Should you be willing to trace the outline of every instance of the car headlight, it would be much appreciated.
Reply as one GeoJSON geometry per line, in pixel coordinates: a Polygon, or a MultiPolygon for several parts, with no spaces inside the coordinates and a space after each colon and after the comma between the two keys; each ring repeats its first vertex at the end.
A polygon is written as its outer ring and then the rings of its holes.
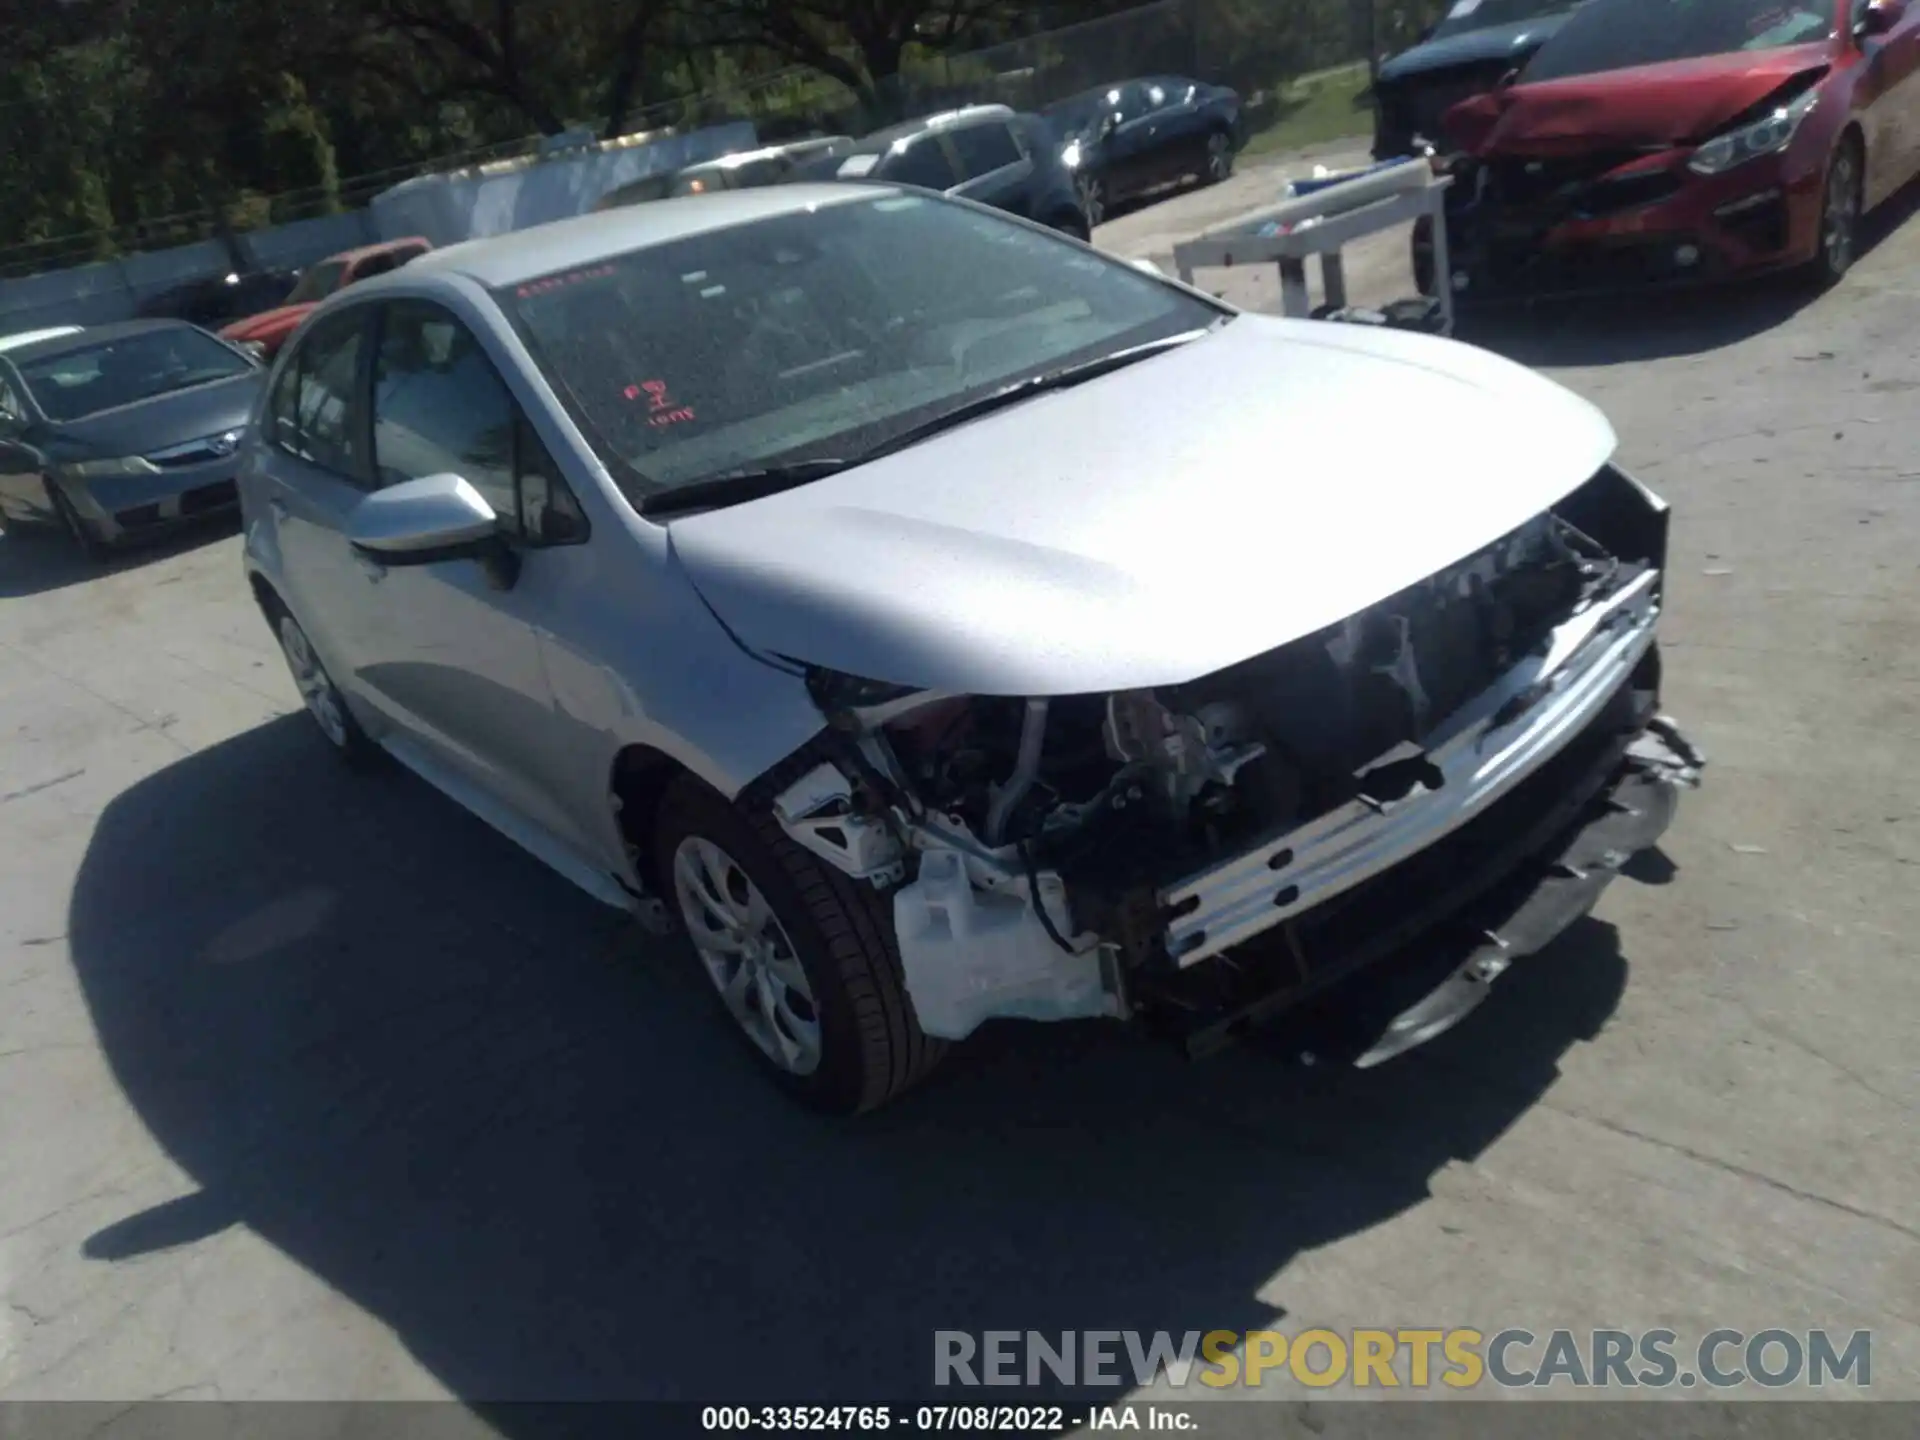
{"type": "Polygon", "coordinates": [[[76,462],[60,467],[66,474],[79,479],[94,479],[157,474],[160,469],[142,456],[123,457],[76,462]]]}
{"type": "Polygon", "coordinates": [[[1084,155],[1080,140],[1076,139],[1069,142],[1061,151],[1060,158],[1063,165],[1069,169],[1078,168],[1084,155]]]}
{"type": "Polygon", "coordinates": [[[1815,105],[1818,91],[1810,90],[1758,120],[1708,140],[1697,148],[1688,162],[1688,169],[1703,175],[1718,175],[1761,156],[1779,151],[1791,141],[1800,124],[1815,105]]]}

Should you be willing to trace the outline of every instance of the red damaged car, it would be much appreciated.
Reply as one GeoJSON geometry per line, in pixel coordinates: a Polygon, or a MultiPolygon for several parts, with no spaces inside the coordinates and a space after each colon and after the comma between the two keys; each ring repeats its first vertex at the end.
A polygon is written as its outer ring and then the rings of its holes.
{"type": "MultiPolygon", "coordinates": [[[[1920,172],[1920,11],[1903,0],[1587,0],[1520,70],[1494,90],[1457,104],[1442,119],[1453,153],[1436,163],[1454,172],[1448,229],[1450,281],[1460,298],[1561,294],[1650,283],[1704,281],[1801,266],[1822,285],[1836,282],[1854,260],[1860,216],[1920,172]]],[[[1415,235],[1415,269],[1424,290],[1433,286],[1430,235],[1415,235]]]]}

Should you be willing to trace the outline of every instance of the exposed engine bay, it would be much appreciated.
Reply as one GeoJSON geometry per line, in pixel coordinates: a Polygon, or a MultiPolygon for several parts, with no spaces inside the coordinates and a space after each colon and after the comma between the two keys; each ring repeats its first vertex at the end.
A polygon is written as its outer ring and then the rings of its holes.
{"type": "MultiPolygon", "coordinates": [[[[1654,643],[1666,542],[1666,507],[1610,466],[1561,503],[1469,556],[1328,628],[1189,683],[1150,691],[1026,698],[814,691],[830,721],[817,763],[770,802],[789,836],[849,874],[890,891],[907,988],[926,1032],[956,1039],[995,1015],[1047,1019],[1148,1014],[1169,1022],[1195,1049],[1348,973],[1389,940],[1495,893],[1530,863],[1579,871],[1584,887],[1566,901],[1580,913],[1631,853],[1653,843],[1671,815],[1673,791],[1696,782],[1701,759],[1658,712],[1658,658],[1654,643]]],[[[1387,1047],[1394,1054],[1459,1018],[1422,1012],[1387,1047]]],[[[1502,967],[1517,945],[1487,926],[1502,967]]],[[[1476,952],[1467,961],[1483,990],[1489,960],[1476,952]]],[[[1539,913],[1538,886],[1518,898],[1539,913]]]]}

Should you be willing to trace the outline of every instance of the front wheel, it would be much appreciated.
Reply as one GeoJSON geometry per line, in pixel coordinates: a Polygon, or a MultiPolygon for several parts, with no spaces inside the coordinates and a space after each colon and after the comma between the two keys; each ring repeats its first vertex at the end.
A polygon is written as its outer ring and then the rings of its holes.
{"type": "Polygon", "coordinates": [[[1205,181],[1210,184],[1223,182],[1231,176],[1234,162],[1233,144],[1230,135],[1223,131],[1214,131],[1207,136],[1203,173],[1205,181]]]}
{"type": "Polygon", "coordinates": [[[1090,174],[1079,177],[1077,188],[1081,207],[1089,232],[1105,221],[1108,201],[1106,183],[1097,175],[1090,174]]]}
{"type": "Polygon", "coordinates": [[[72,540],[86,561],[98,564],[107,558],[108,548],[106,544],[79,514],[71,501],[57,485],[49,482],[48,491],[51,505],[61,526],[72,540]]]}
{"type": "Polygon", "coordinates": [[[909,1088],[931,1070],[948,1047],[922,1033],[908,1001],[892,928],[890,903],[876,891],[824,866],[790,840],[770,815],[746,813],[689,776],[673,784],[662,802],[655,838],[660,890],[671,895],[696,957],[733,1027],[775,1082],[799,1101],[827,1113],[850,1114],[874,1108],[909,1088]]]}
{"type": "Polygon", "coordinates": [[[1824,187],[1818,245],[1812,268],[1815,284],[1822,290],[1836,285],[1849,270],[1856,256],[1863,197],[1863,167],[1858,143],[1849,135],[1842,140],[1830,163],[1824,187]]]}
{"type": "Polygon", "coordinates": [[[300,625],[286,609],[276,606],[270,618],[305,709],[336,754],[354,768],[367,768],[378,757],[378,748],[357,722],[300,625]]]}

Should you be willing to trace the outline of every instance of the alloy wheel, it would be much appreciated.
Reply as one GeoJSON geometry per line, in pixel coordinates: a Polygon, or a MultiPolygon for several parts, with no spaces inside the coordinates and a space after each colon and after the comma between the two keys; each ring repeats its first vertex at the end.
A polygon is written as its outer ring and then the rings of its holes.
{"type": "Polygon", "coordinates": [[[697,955],[733,1018],[771,1062],[794,1075],[807,1076],[819,1068],[823,1054],[820,1015],[809,978],[789,937],[757,885],[722,847],[703,836],[688,835],[677,845],[672,864],[673,883],[681,917],[697,955]]]}
{"type": "Polygon", "coordinates": [[[1821,247],[1825,267],[1829,274],[1837,276],[1844,273],[1853,262],[1860,205],[1860,176],[1854,149],[1844,145],[1837,151],[1830,166],[1822,217],[1821,247]]]}
{"type": "Polygon", "coordinates": [[[1230,139],[1226,134],[1215,132],[1209,136],[1207,143],[1206,173],[1209,180],[1216,183],[1228,179],[1232,170],[1233,158],[1230,139]]]}
{"type": "Polygon", "coordinates": [[[1104,185],[1098,177],[1089,175],[1082,178],[1079,183],[1079,194],[1082,208],[1090,230],[1104,222],[1105,202],[1104,185]]]}
{"type": "Polygon", "coordinates": [[[306,708],[331,743],[342,750],[348,749],[350,737],[342,700],[300,626],[289,616],[282,616],[277,629],[277,634],[291,672],[306,708]]]}

